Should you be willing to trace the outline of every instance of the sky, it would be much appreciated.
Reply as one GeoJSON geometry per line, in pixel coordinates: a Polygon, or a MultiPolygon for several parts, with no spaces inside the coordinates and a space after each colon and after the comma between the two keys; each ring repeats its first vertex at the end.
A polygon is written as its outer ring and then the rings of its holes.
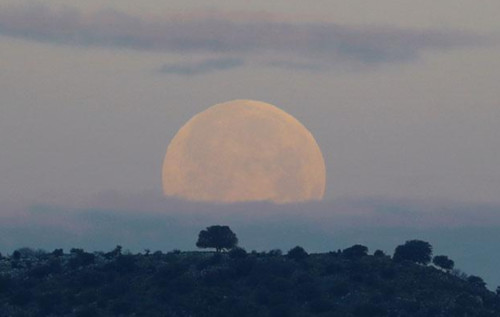
{"type": "Polygon", "coordinates": [[[445,0],[313,1],[284,0],[266,1],[138,1],[126,0],[46,1],[0,0],[0,209],[1,225],[0,252],[7,253],[20,246],[47,248],[81,246],[93,249],[111,248],[118,243],[137,251],[148,247],[193,249],[197,231],[215,222],[225,222],[238,229],[241,243],[250,249],[286,248],[299,244],[317,252],[346,247],[359,242],[391,253],[397,245],[411,238],[427,239],[435,246],[435,252],[449,254],[465,272],[481,275],[492,285],[500,285],[499,254],[491,255],[500,238],[500,124],[500,100],[497,87],[500,80],[500,5],[498,1],[445,0]],[[215,104],[235,99],[255,99],[273,104],[294,116],[313,133],[323,153],[328,174],[324,202],[283,206],[245,204],[234,206],[201,205],[166,199],[161,194],[161,167],[167,146],[178,129],[192,116],[215,104]]]}

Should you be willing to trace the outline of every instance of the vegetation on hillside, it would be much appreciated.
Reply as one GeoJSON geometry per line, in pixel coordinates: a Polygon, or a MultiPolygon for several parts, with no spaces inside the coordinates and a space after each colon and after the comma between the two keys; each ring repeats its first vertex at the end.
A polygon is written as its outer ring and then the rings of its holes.
{"type": "MultiPolygon", "coordinates": [[[[299,245],[284,254],[279,250],[247,253],[244,249],[236,246],[237,240],[230,238],[233,247],[222,246],[212,240],[215,236],[203,234],[205,241],[213,241],[200,247],[214,247],[218,251],[228,248],[229,252],[182,252],[177,250],[165,254],[159,251],[134,254],[123,252],[120,246],[109,252],[87,252],[81,249],[71,249],[68,254],[59,248],[50,253],[23,248],[0,260],[0,316],[179,316],[211,317],[280,316],[340,316],[344,317],[411,316],[475,316],[486,317],[500,316],[500,297],[485,288],[484,280],[476,276],[468,276],[453,269],[452,261],[445,256],[434,257],[435,266],[429,264],[432,257],[432,246],[424,241],[412,240],[396,248],[393,258],[378,250],[371,256],[366,246],[356,245],[340,251],[311,255],[299,245]]],[[[219,237],[232,237],[225,228],[219,237]]]]}

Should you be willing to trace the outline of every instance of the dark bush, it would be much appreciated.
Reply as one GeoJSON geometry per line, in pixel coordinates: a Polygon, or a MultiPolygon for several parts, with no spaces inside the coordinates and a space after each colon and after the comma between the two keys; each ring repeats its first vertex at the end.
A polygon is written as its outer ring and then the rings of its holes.
{"type": "Polygon", "coordinates": [[[273,249],[269,251],[268,254],[270,256],[282,256],[282,251],[279,249],[273,249]]]}
{"type": "Polygon", "coordinates": [[[229,251],[229,256],[234,259],[239,259],[246,258],[248,254],[247,253],[245,249],[239,247],[235,247],[229,251]]]}
{"type": "Polygon", "coordinates": [[[377,257],[384,257],[387,255],[381,250],[377,250],[374,252],[374,256],[377,257]]]}
{"type": "Polygon", "coordinates": [[[69,266],[73,269],[75,269],[79,267],[87,266],[94,263],[95,259],[95,255],[90,253],[87,253],[80,249],[72,249],[71,252],[72,256],[69,261],[69,266]]]}
{"type": "Polygon", "coordinates": [[[301,247],[299,246],[297,246],[288,251],[287,256],[290,259],[300,261],[308,257],[308,253],[301,247]]]}
{"type": "Polygon", "coordinates": [[[350,259],[357,259],[366,256],[368,252],[368,248],[365,246],[357,244],[351,247],[347,248],[342,251],[342,255],[347,258],[350,259]]]}
{"type": "Polygon", "coordinates": [[[467,281],[475,286],[481,287],[482,288],[486,287],[486,284],[482,278],[477,276],[472,275],[467,278],[467,281]]]}
{"type": "Polygon", "coordinates": [[[51,254],[56,257],[59,257],[64,255],[63,249],[55,249],[51,254]]]}
{"type": "Polygon", "coordinates": [[[136,270],[137,268],[136,262],[136,258],[133,255],[129,254],[124,254],[126,255],[121,255],[117,257],[115,261],[116,265],[116,269],[117,271],[122,273],[127,272],[132,272],[136,270]]]}
{"type": "Polygon", "coordinates": [[[405,245],[399,245],[395,250],[393,258],[394,262],[410,261],[412,262],[426,265],[431,261],[432,255],[432,246],[427,242],[419,240],[406,241],[405,245]]]}
{"type": "Polygon", "coordinates": [[[217,252],[233,248],[237,245],[238,241],[237,237],[231,230],[228,226],[215,225],[206,228],[206,230],[200,231],[197,243],[196,241],[196,246],[200,248],[215,248],[217,252]]]}
{"type": "Polygon", "coordinates": [[[439,267],[448,271],[453,269],[454,267],[454,261],[443,255],[438,255],[440,256],[435,256],[433,259],[433,264],[434,264],[439,267]]]}

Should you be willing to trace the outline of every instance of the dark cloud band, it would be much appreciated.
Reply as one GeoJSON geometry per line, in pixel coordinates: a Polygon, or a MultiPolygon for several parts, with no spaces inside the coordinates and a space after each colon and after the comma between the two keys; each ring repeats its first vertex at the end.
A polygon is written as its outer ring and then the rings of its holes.
{"type": "MultiPolygon", "coordinates": [[[[374,64],[392,62],[403,62],[415,59],[423,49],[445,49],[479,44],[482,40],[476,36],[459,32],[421,31],[391,28],[369,28],[351,27],[321,23],[296,23],[276,22],[256,13],[256,18],[239,22],[227,15],[186,17],[179,19],[174,16],[161,19],[147,19],[110,10],[100,11],[93,14],[84,14],[74,9],[54,10],[46,6],[29,6],[27,7],[3,7],[0,11],[0,34],[7,36],[47,42],[71,45],[113,47],[146,50],[157,50],[178,53],[211,53],[230,54],[239,58],[247,58],[260,54],[274,53],[283,59],[278,64],[292,67],[297,63],[290,63],[288,58],[300,58],[306,61],[298,65],[318,64],[333,64],[339,62],[350,62],[365,64],[374,64]]],[[[240,66],[242,59],[210,61],[195,65],[164,66],[162,71],[166,73],[187,74],[217,70],[240,66]]]]}
{"type": "Polygon", "coordinates": [[[227,70],[239,67],[244,65],[244,60],[236,58],[220,58],[216,59],[208,59],[200,62],[177,64],[166,64],[162,66],[160,70],[162,73],[169,74],[185,75],[188,76],[202,74],[215,71],[227,70]]]}

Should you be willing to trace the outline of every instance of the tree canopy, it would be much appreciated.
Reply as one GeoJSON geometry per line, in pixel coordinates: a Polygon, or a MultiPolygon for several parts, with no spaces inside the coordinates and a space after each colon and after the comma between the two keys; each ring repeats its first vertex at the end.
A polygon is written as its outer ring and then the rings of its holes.
{"type": "Polygon", "coordinates": [[[302,260],[308,257],[308,253],[301,247],[300,246],[296,246],[288,251],[287,256],[288,258],[296,260],[302,260]]]}
{"type": "Polygon", "coordinates": [[[367,255],[368,251],[368,249],[366,246],[357,244],[353,246],[345,249],[342,251],[342,255],[348,258],[353,259],[360,258],[367,255]]]}
{"type": "Polygon", "coordinates": [[[409,240],[403,245],[399,245],[396,249],[393,257],[394,261],[399,262],[405,261],[405,260],[421,264],[427,265],[431,261],[432,257],[432,246],[427,242],[419,240],[409,240]]]}
{"type": "Polygon", "coordinates": [[[215,225],[207,227],[206,230],[200,231],[196,245],[197,247],[202,248],[215,248],[217,252],[234,248],[238,242],[236,235],[228,226],[215,225]]]}
{"type": "Polygon", "coordinates": [[[433,258],[433,264],[446,270],[452,270],[454,267],[454,261],[450,259],[446,256],[442,255],[438,255],[433,258]]]}

